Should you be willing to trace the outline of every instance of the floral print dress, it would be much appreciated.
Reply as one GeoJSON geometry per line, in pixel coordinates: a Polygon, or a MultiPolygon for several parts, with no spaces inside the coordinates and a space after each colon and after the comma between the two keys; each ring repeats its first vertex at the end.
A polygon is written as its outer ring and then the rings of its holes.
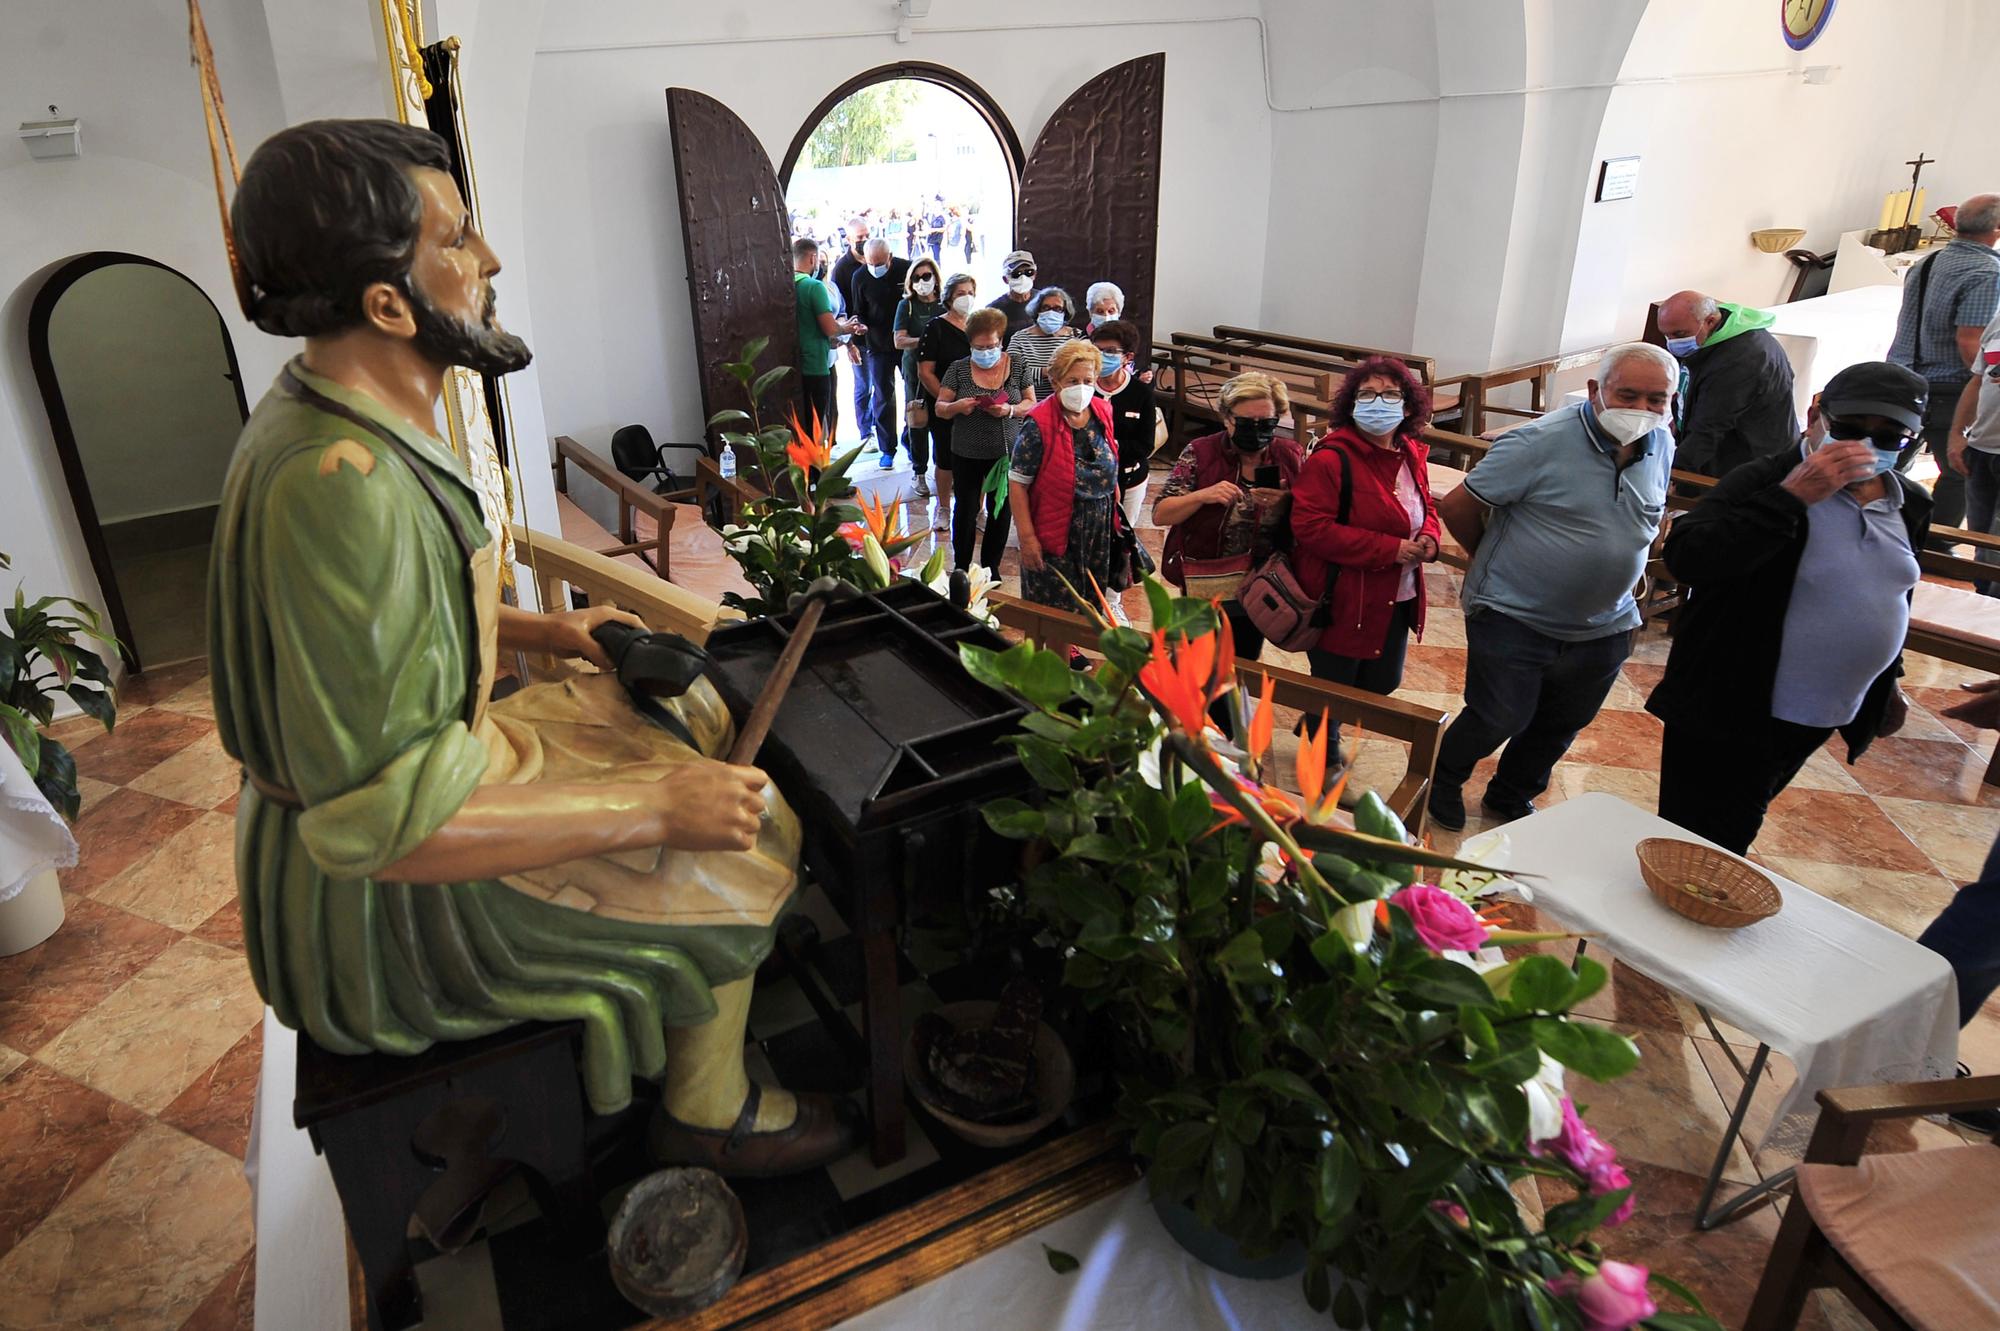
{"type": "MultiPolygon", "coordinates": [[[[1064,586],[1064,579],[1088,598],[1091,578],[1107,591],[1114,590],[1114,565],[1122,544],[1116,530],[1118,457],[1115,445],[1093,412],[1085,427],[1071,431],[1075,454],[1075,493],[1069,524],[1067,550],[1061,557],[1045,551],[1043,570],[1022,569],[1022,594],[1030,601],[1066,610],[1083,611],[1064,586]]],[[[1045,443],[1037,420],[1024,420],[1010,456],[1009,478],[1032,488],[1041,467],[1045,443]]]]}

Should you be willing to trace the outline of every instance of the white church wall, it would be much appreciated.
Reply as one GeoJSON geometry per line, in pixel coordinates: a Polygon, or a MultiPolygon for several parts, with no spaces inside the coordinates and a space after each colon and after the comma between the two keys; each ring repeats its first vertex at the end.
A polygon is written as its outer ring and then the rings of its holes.
{"type": "Polygon", "coordinates": [[[1085,13],[1055,0],[1024,0],[1000,13],[943,2],[899,45],[890,7],[865,0],[778,3],[687,12],[631,0],[548,7],[534,68],[527,127],[526,247],[547,427],[602,448],[617,425],[644,421],[662,441],[696,439],[702,430],[664,88],[683,85],[717,97],[745,120],[776,164],[820,99],[854,74],[903,59],[956,68],[1000,103],[1026,147],[1067,94],[1110,65],[1158,50],[1167,53],[1156,326],[1163,330],[1260,317],[1271,179],[1269,125],[1256,9],[1220,14],[1200,0],[1108,0],[1085,13]]]}
{"type": "Polygon", "coordinates": [[[1776,303],[1790,289],[1794,269],[1781,257],[1756,251],[1747,237],[1757,227],[1805,226],[1804,248],[1830,253],[1842,231],[1875,226],[1883,194],[1908,180],[1906,161],[1921,149],[1939,161],[1924,172],[1931,208],[1980,190],[2000,189],[2000,151],[1977,109],[1982,90],[1994,87],[1993,55],[2000,50],[2000,7],[1971,0],[1908,0],[1896,5],[1842,5],[1819,41],[1803,53],[1792,52],[1779,35],[1776,7],[1728,0],[1677,0],[1651,4],[1609,102],[1591,161],[1636,154],[1642,158],[1636,198],[1622,202],[1589,204],[1590,179],[1571,182],[1583,213],[1577,252],[1568,286],[1562,346],[1577,349],[1641,333],[1649,302],[1690,286],[1727,299],[1762,305],[1776,303]],[[1804,69],[1831,65],[1832,82],[1809,86],[1804,69]]]}
{"type": "MultiPolygon", "coordinates": [[[[17,143],[0,148],[0,547],[14,556],[14,579],[38,594],[65,594],[103,603],[57,460],[45,410],[26,355],[28,309],[42,282],[64,260],[96,250],[129,251],[171,266],[202,288],[224,316],[253,402],[282,362],[288,345],[258,332],[238,314],[223,252],[196,79],[188,63],[185,7],[171,0],[22,0],[8,7],[0,50],[0,85],[13,91],[22,116],[51,102],[83,120],[84,156],[70,161],[34,162],[17,143]]],[[[213,0],[205,7],[218,60],[233,72],[227,95],[240,145],[254,142],[283,123],[261,7],[252,0],[213,0]]]]}

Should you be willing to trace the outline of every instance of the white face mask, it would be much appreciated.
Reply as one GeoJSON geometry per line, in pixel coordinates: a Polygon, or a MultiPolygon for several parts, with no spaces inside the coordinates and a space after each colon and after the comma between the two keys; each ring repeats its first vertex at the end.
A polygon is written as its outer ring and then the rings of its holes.
{"type": "Polygon", "coordinates": [[[1095,386],[1090,384],[1067,386],[1061,389],[1059,394],[1063,407],[1070,412],[1081,412],[1089,405],[1096,392],[1095,386]]]}
{"type": "Polygon", "coordinates": [[[1029,292],[1033,285],[1033,277],[1028,275],[1022,275],[1015,277],[1009,278],[1007,283],[1009,290],[1017,294],[1029,292]]]}
{"type": "Polygon", "coordinates": [[[1666,424],[1666,417],[1664,413],[1628,408],[1605,408],[1598,406],[1595,411],[1598,426],[1617,443],[1622,446],[1640,439],[1666,424]]]}
{"type": "Polygon", "coordinates": [[[961,294],[952,301],[951,305],[952,311],[962,317],[968,315],[975,308],[975,298],[970,294],[961,294]]]}
{"type": "Polygon", "coordinates": [[[929,297],[935,289],[935,280],[928,278],[919,278],[912,283],[913,290],[920,296],[929,297]]]}

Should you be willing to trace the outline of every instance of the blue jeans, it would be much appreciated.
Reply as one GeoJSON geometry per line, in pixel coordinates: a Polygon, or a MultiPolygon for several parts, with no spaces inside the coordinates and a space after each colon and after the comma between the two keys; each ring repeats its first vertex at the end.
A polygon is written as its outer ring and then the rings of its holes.
{"type": "Polygon", "coordinates": [[[1461,788],[1477,763],[1503,744],[1507,746],[1483,797],[1498,807],[1519,808],[1546,790],[1553,769],[1580,731],[1595,718],[1630,650],[1630,630],[1578,642],[1554,639],[1496,611],[1480,610],[1466,618],[1467,662],[1464,708],[1443,736],[1434,776],[1438,788],[1461,788]]]}
{"type": "Polygon", "coordinates": [[[1961,1027],[1969,1023],[2000,984],[2000,838],[1996,838],[1977,880],[1959,890],[1948,905],[1917,940],[1945,958],[1956,976],[1961,1027]]]}
{"type": "Polygon", "coordinates": [[[862,365],[857,367],[856,388],[857,427],[864,445],[873,437],[882,455],[893,460],[897,450],[899,433],[896,424],[896,383],[900,376],[901,354],[895,351],[878,351],[871,347],[864,350],[862,365]]]}
{"type": "MultiPolygon", "coordinates": [[[[1968,449],[1965,454],[1968,468],[1964,483],[1967,530],[1993,533],[1995,516],[2000,516],[2000,454],[1968,449]]],[[[1975,581],[1975,589],[1986,595],[2000,595],[2000,584],[1990,581],[1975,581]]],[[[2000,564],[2000,555],[1982,549],[1976,553],[1981,563],[2000,564]]]]}

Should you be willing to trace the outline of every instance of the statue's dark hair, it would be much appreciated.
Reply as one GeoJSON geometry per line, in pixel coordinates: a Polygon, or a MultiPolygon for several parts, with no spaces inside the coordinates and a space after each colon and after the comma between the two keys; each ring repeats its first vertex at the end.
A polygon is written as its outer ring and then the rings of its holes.
{"type": "Polygon", "coordinates": [[[363,321],[362,294],[377,281],[405,285],[423,215],[423,201],[408,171],[416,166],[450,170],[449,152],[443,139],[431,131],[382,119],[317,120],[285,129],[260,144],[246,166],[230,213],[235,243],[251,295],[251,317],[260,329],[279,336],[310,337],[340,332],[363,321]]]}

